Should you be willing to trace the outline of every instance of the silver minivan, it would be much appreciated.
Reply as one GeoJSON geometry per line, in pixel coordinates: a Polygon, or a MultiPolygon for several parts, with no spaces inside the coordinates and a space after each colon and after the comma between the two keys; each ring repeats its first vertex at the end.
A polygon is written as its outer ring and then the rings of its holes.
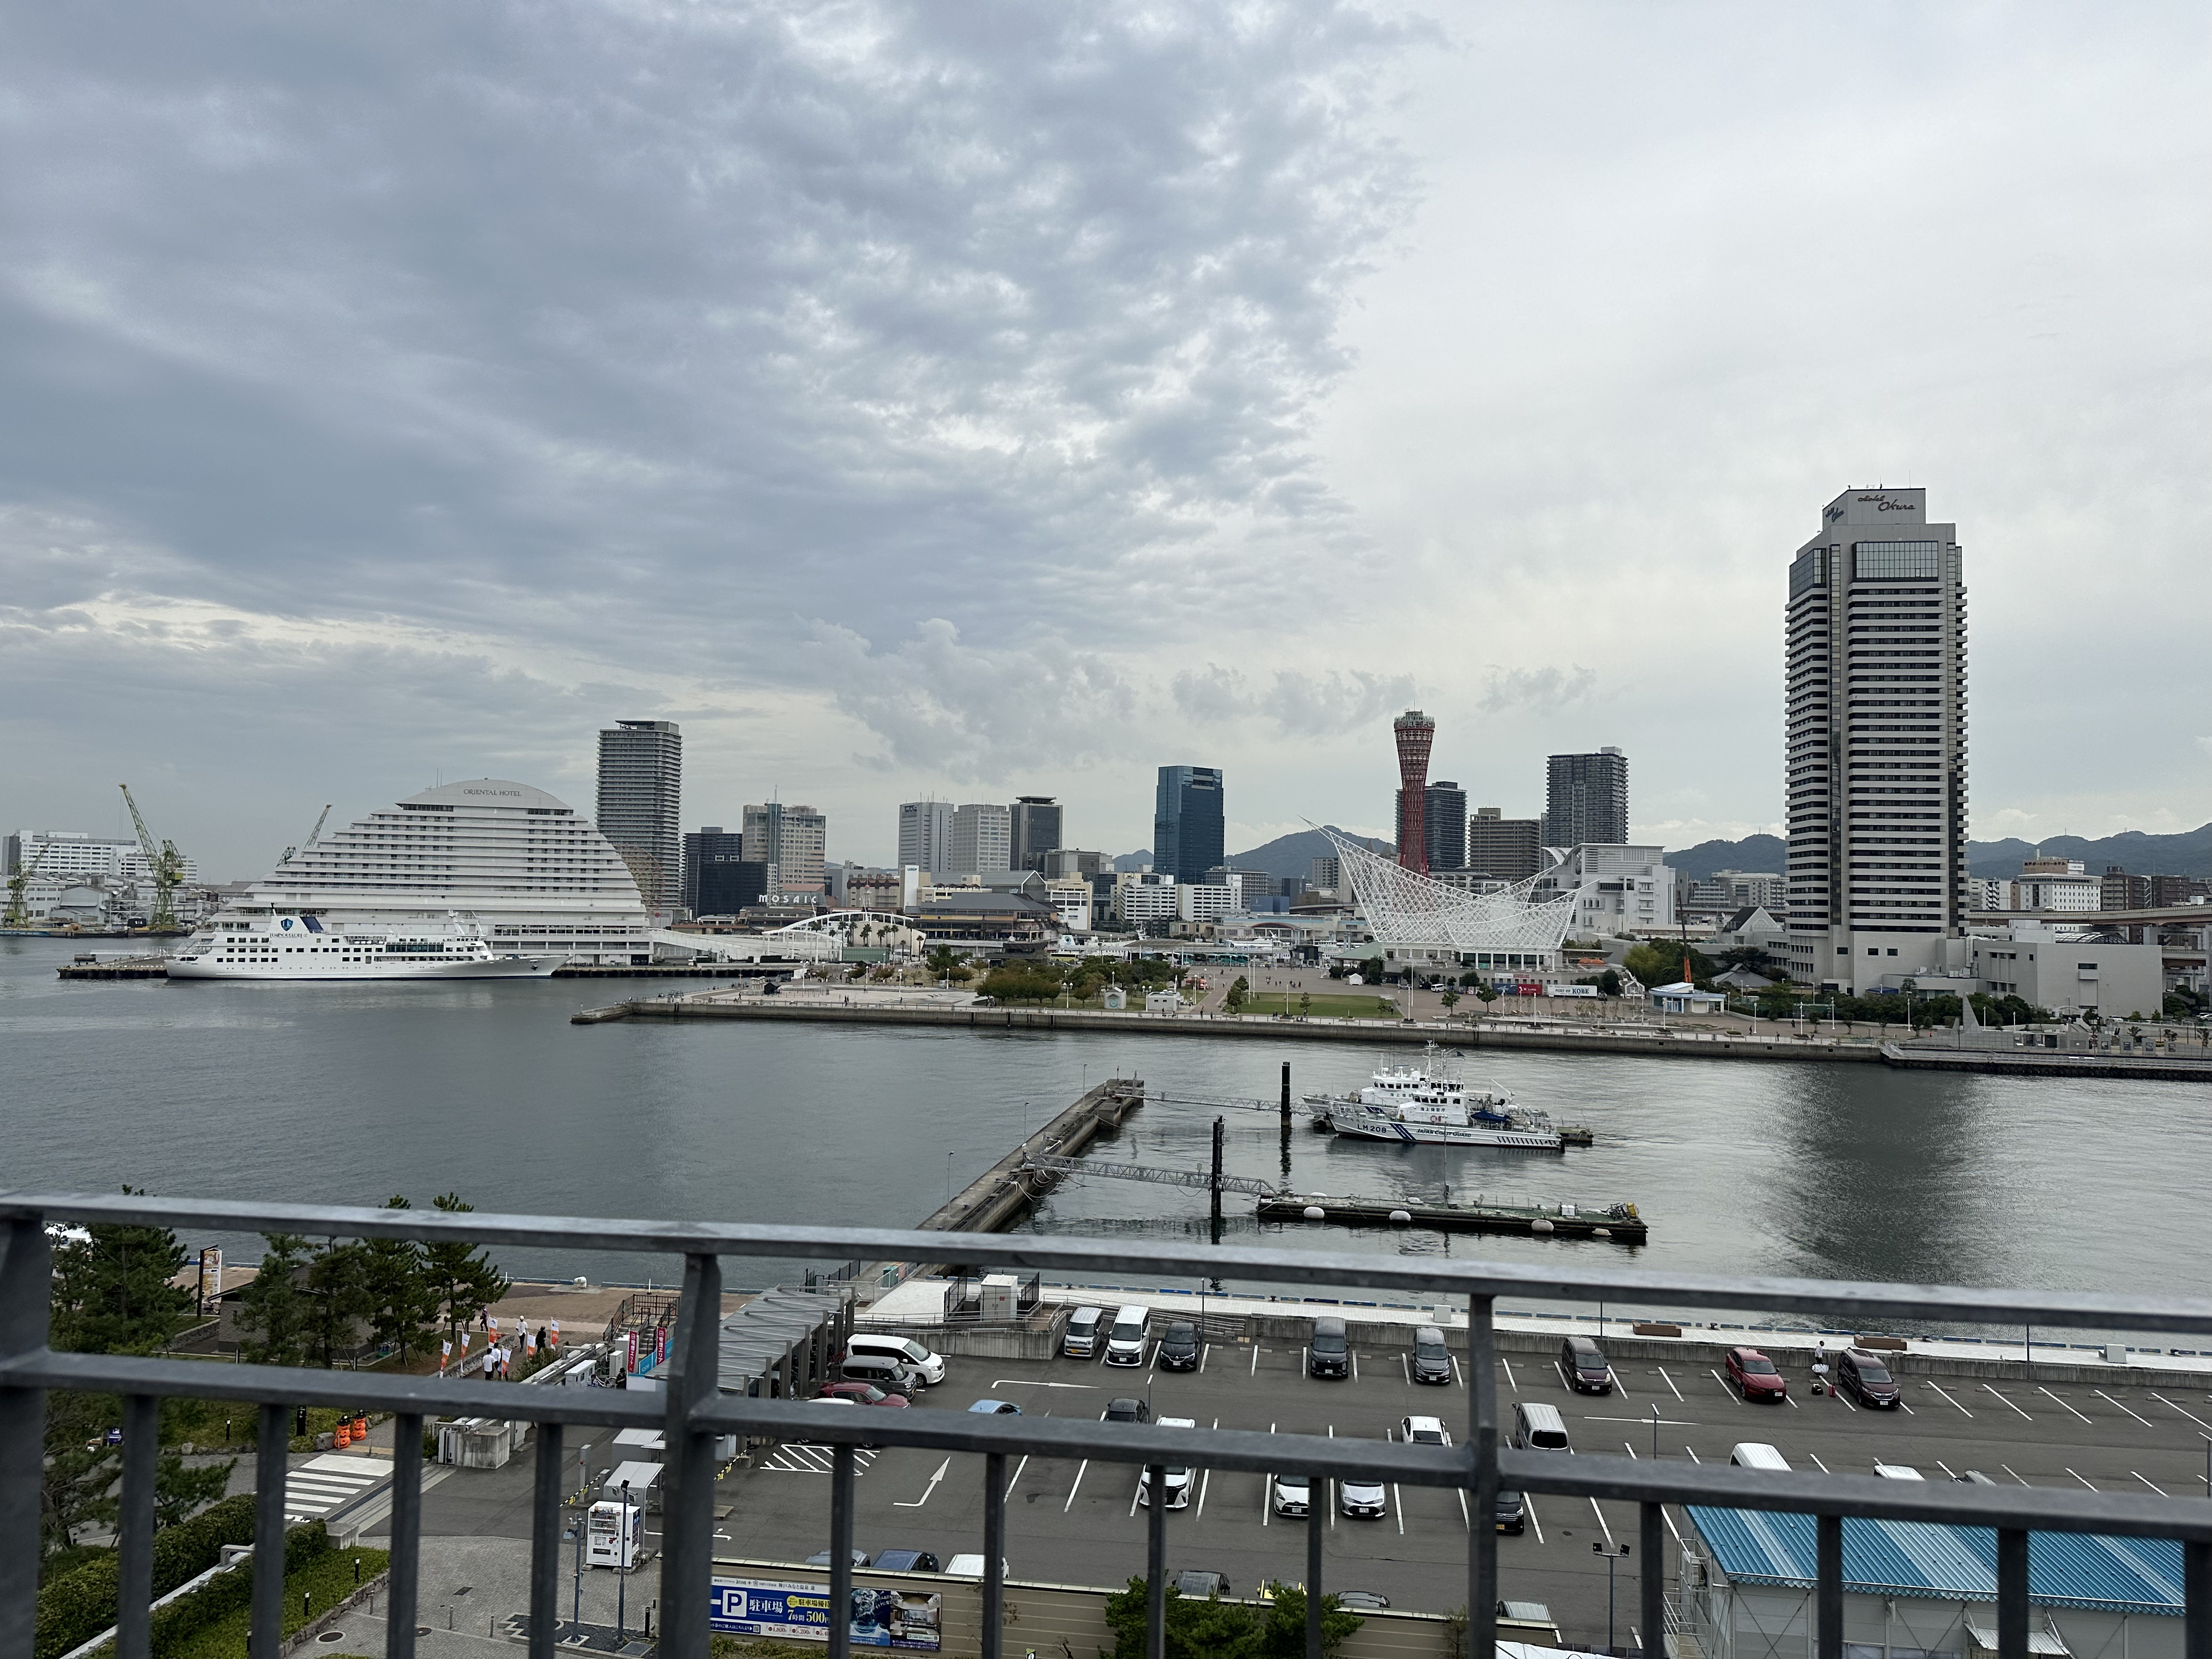
{"type": "Polygon", "coordinates": [[[1095,1354],[1101,1325],[1105,1322],[1105,1310],[1100,1307],[1086,1306],[1076,1309],[1071,1315],[1064,1334],[1062,1352],[1069,1357],[1089,1358],[1095,1354]]]}
{"type": "Polygon", "coordinates": [[[868,1382],[886,1392],[910,1397],[921,1385],[913,1368],[885,1354],[848,1354],[838,1369],[842,1380],[868,1382]]]}
{"type": "Polygon", "coordinates": [[[1569,1438],[1564,1419],[1558,1409],[1548,1403],[1524,1401],[1516,1403],[1510,1443],[1517,1449],[1570,1450],[1569,1438]]]}
{"type": "Polygon", "coordinates": [[[946,1374],[946,1359],[915,1339],[890,1334],[855,1333],[847,1342],[848,1356],[874,1355],[886,1357],[908,1365],[925,1386],[933,1387],[942,1382],[946,1374]]]}
{"type": "Polygon", "coordinates": [[[1105,1364],[1118,1366],[1139,1366],[1143,1364],[1148,1344],[1149,1308],[1144,1304],[1131,1304],[1118,1310],[1106,1341],[1105,1364]]]}

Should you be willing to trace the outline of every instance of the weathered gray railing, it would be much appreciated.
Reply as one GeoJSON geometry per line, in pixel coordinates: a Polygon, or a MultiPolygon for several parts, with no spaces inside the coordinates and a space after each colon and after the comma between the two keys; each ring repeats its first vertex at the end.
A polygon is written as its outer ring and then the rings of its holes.
{"type": "MultiPolygon", "coordinates": [[[[1218,1277],[1287,1285],[1375,1287],[1465,1297],[1468,1311],[1466,1420],[1455,1447],[945,1412],[828,1413],[805,1403],[720,1394],[715,1376],[723,1256],[927,1261],[943,1254],[941,1232],[612,1220],[112,1196],[14,1194],[0,1198],[0,1659],[32,1659],[46,1390],[66,1388],[116,1393],[125,1400],[118,1659],[148,1659],[157,1400],[163,1396],[222,1397],[260,1405],[252,1659],[276,1659],[281,1636],[287,1412],[300,1405],[370,1407],[397,1416],[386,1656],[413,1659],[420,1530],[421,1429],[425,1414],[471,1413],[538,1423],[529,1622],[532,1659],[555,1654],[563,1431],[568,1423],[661,1427],[667,1448],[661,1646],[671,1659],[708,1659],[715,1438],[732,1431],[831,1443],[831,1608],[849,1603],[855,1442],[981,1453],[986,1459],[983,1659],[1001,1659],[1006,1457],[1027,1454],[1152,1465],[1156,1492],[1168,1464],[1263,1472],[1304,1467],[1316,1482],[1349,1475],[1466,1491],[1474,1516],[1490,1516],[1501,1484],[1534,1492],[1608,1498],[1639,1504],[1644,1559],[1661,1560],[1662,1505],[1668,1501],[1807,1513],[1819,1517],[1815,1659],[1843,1659],[1842,1516],[1967,1523],[1996,1531],[1999,1659],[2028,1659],[2028,1529],[2178,1539],[2185,1560],[2185,1659],[2212,1659],[2212,1502],[2060,1489],[1918,1483],[1500,1449],[1492,1311],[1498,1296],[1807,1313],[1853,1326],[1909,1320],[2212,1334],[2212,1300],[1725,1277],[1572,1266],[1545,1267],[1023,1236],[963,1237],[963,1260],[994,1267],[1218,1277]],[[101,1223],[683,1255],[682,1311],[662,1393],[554,1389],[53,1352],[47,1346],[51,1222],[101,1223]]],[[[1471,1528],[1466,1579],[1472,1654],[1492,1651],[1498,1581],[1495,1528],[1471,1528]]],[[[1151,1655],[1164,1653],[1164,1504],[1152,1506],[1147,1527],[1151,1655]]],[[[1319,1659],[1327,1505],[1312,1504],[1308,1516],[1308,1651],[1319,1659]]],[[[1667,1629],[1662,1575],[1642,1574],[1642,1629],[1667,1629]]],[[[833,1617],[828,1653],[848,1659],[848,1626],[833,1617]]]]}

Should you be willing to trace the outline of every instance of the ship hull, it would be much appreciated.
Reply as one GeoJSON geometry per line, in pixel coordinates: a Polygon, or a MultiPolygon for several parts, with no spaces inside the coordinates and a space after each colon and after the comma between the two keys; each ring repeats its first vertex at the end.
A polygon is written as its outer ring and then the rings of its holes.
{"type": "Polygon", "coordinates": [[[1406,1145],[1430,1145],[1496,1147],[1519,1150],[1557,1152],[1563,1150],[1564,1141],[1558,1133],[1513,1127],[1509,1126],[1409,1124],[1378,1114],[1333,1111],[1327,1115],[1327,1126],[1340,1135],[1406,1145]]]}
{"type": "Polygon", "coordinates": [[[363,981],[540,978],[550,976],[559,962],[553,957],[510,957],[483,960],[395,962],[388,965],[350,964],[301,968],[183,961],[172,957],[167,968],[168,979],[288,981],[363,981]]]}

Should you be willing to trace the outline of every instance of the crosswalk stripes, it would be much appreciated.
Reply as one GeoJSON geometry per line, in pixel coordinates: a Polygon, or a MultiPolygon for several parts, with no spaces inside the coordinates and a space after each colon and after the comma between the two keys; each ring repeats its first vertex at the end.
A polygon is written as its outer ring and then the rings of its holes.
{"type": "Polygon", "coordinates": [[[385,1460],[327,1455],[319,1456],[288,1471],[285,1489],[285,1508],[287,1522],[301,1522],[325,1517],[389,1482],[392,1465],[385,1460]]]}
{"type": "MultiPolygon", "coordinates": [[[[757,1467],[764,1470],[827,1475],[832,1472],[833,1455],[830,1447],[802,1443],[783,1443],[764,1456],[757,1467]]],[[[855,1449],[856,1478],[864,1474],[879,1453],[870,1449],[855,1449]]]]}

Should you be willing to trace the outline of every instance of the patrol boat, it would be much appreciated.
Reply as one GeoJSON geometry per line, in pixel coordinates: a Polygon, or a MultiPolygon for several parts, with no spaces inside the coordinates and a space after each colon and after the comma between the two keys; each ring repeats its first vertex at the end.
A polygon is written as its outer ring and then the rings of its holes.
{"type": "Polygon", "coordinates": [[[1309,1097],[1315,1127],[1343,1135],[1407,1144],[1483,1146],[1555,1152],[1563,1150],[1567,1139],[1543,1111],[1519,1105],[1510,1091],[1494,1085],[1470,1091],[1458,1077],[1419,1066],[1381,1066],[1355,1097],[1309,1097]]]}

